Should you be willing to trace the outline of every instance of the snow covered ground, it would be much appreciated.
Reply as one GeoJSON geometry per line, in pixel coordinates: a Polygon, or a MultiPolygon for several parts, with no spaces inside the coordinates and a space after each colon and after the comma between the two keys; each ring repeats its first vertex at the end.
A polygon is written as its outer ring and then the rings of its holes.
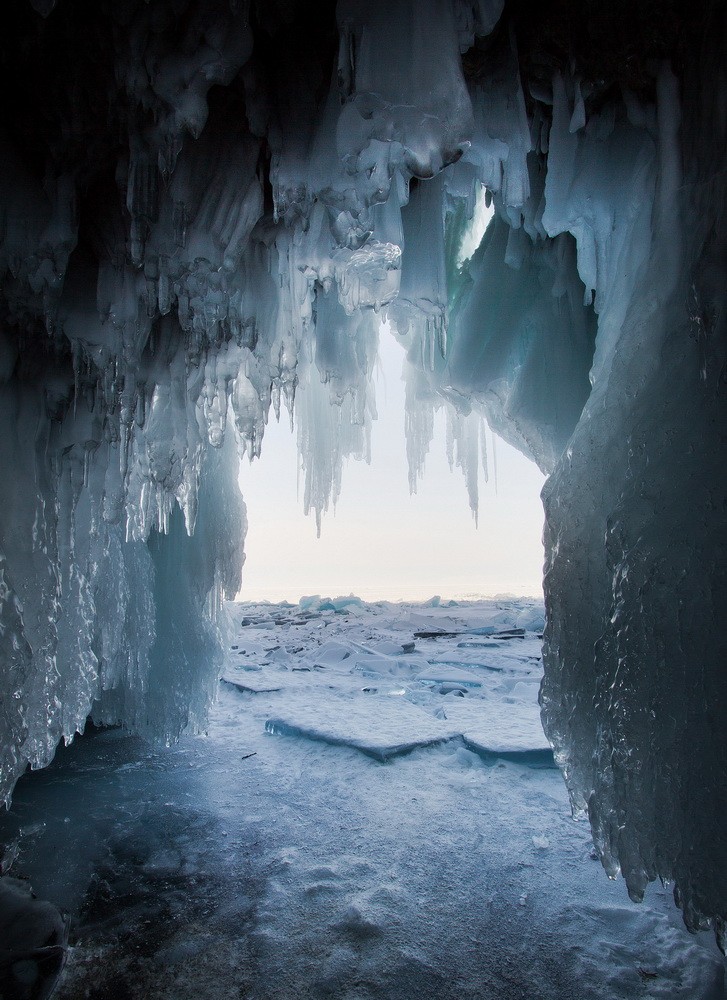
{"type": "Polygon", "coordinates": [[[631,904],[622,882],[611,883],[595,861],[587,824],[572,821],[563,784],[538,721],[542,607],[531,601],[365,605],[356,599],[311,599],[297,605],[231,604],[235,633],[207,736],[185,738],[174,748],[153,748],[116,730],[94,732],[59,753],[53,766],[20,782],[10,814],[0,818],[0,837],[11,876],[28,878],[38,895],[71,911],[71,947],[58,995],[62,1000],[212,997],[271,998],[561,1000],[657,997],[696,1000],[724,997],[724,965],[710,934],[688,935],[665,887],[651,886],[644,905],[631,904]]]}

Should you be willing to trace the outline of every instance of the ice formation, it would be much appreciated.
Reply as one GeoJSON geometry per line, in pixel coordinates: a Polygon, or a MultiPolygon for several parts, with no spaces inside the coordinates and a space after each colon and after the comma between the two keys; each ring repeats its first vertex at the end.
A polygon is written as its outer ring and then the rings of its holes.
{"type": "Polygon", "coordinates": [[[336,497],[345,456],[366,455],[373,404],[370,379],[382,316],[408,349],[407,431],[412,483],[420,476],[437,406],[448,411],[452,456],[465,471],[474,508],[483,418],[552,474],[546,486],[546,625],[543,718],[576,809],[587,810],[604,865],[639,899],[649,879],[673,879],[688,927],[713,925],[724,948],[727,892],[723,789],[726,770],[725,589],[725,146],[727,141],[724,3],[543,6],[537,9],[501,0],[339,0],[338,4],[247,0],[30,0],[5,11],[0,56],[4,110],[0,128],[0,396],[5,432],[0,438],[0,796],[7,797],[26,764],[39,767],[92,716],[170,737],[200,722],[217,678],[221,598],[238,590],[246,515],[235,480],[238,454],[258,455],[270,409],[294,412],[305,471],[305,505],[319,516],[336,497]],[[494,219],[472,257],[466,249],[483,200],[494,207],[494,219]]]}

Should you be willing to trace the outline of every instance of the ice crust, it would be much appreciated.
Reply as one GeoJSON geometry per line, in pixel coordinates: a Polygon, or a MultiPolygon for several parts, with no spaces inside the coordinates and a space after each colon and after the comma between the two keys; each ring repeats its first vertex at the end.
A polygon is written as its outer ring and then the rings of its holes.
{"type": "Polygon", "coordinates": [[[251,4],[212,0],[126,0],[85,6],[40,1],[14,4],[0,42],[5,111],[0,136],[0,469],[0,796],[6,800],[24,767],[40,767],[93,716],[171,738],[202,723],[220,668],[221,598],[239,590],[246,513],[236,484],[238,456],[259,456],[269,411],[294,414],[303,465],[303,501],[318,519],[337,498],[347,457],[369,458],[368,428],[376,413],[370,380],[382,318],[407,349],[407,438],[412,488],[422,474],[437,407],[448,413],[450,461],[462,468],[475,514],[479,469],[487,470],[482,419],[553,474],[544,488],[546,520],[544,723],[577,810],[587,810],[606,871],[622,872],[635,899],[656,876],[672,880],[690,928],[712,922],[723,947],[727,900],[723,784],[727,770],[725,648],[725,346],[725,5],[705,3],[654,21],[636,4],[619,27],[580,5],[525,15],[501,0],[443,0],[379,2],[251,4]],[[485,202],[495,214],[476,251],[469,251],[485,202]]]}
{"type": "Polygon", "coordinates": [[[421,748],[452,742],[466,747],[486,759],[502,758],[553,767],[553,754],[542,727],[537,698],[542,669],[539,635],[531,630],[507,639],[522,617],[538,621],[543,603],[528,600],[459,602],[455,608],[433,606],[427,614],[418,606],[388,603],[365,605],[357,598],[307,597],[294,606],[255,604],[231,605],[231,617],[246,622],[235,638],[222,679],[245,696],[247,714],[261,722],[269,734],[351,748],[384,763],[421,748]],[[493,636],[485,649],[472,649],[458,637],[486,631],[493,636]]]}

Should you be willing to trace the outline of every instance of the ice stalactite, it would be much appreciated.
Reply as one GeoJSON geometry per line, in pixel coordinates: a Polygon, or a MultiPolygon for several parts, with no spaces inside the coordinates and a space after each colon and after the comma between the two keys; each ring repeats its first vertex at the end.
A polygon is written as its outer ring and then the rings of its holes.
{"type": "Polygon", "coordinates": [[[92,5],[61,1],[12,4],[0,42],[0,86],[6,100],[0,128],[0,467],[0,795],[6,799],[26,763],[39,767],[92,716],[172,738],[186,725],[199,725],[216,683],[220,599],[238,589],[246,514],[235,482],[238,455],[259,456],[270,412],[296,414],[306,505],[318,518],[337,499],[345,457],[367,456],[376,345],[382,318],[407,349],[407,448],[413,487],[422,472],[437,407],[448,410],[450,460],[463,468],[475,513],[484,419],[546,470],[546,675],[542,694],[543,718],[577,810],[587,810],[606,870],[622,872],[635,899],[653,877],[673,879],[690,928],[712,921],[723,945],[727,902],[721,785],[726,771],[724,728],[725,495],[724,165],[727,89],[721,57],[725,34],[723,3],[548,6],[532,9],[499,0],[290,3],[219,0],[104,0],[92,5]],[[485,204],[494,215],[481,242],[472,238],[485,204]]]}

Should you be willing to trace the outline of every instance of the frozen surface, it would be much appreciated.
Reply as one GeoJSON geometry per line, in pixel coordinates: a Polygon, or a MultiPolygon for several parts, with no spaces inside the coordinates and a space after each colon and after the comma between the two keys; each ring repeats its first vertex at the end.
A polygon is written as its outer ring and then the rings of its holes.
{"type": "MultiPolygon", "coordinates": [[[[382,316],[407,350],[405,427],[412,489],[423,472],[436,408],[447,411],[449,460],[462,470],[475,517],[480,474],[489,475],[483,419],[547,470],[543,718],[576,810],[588,814],[601,860],[610,874],[623,873],[634,899],[657,877],[673,880],[689,927],[712,926],[726,949],[727,893],[724,789],[727,761],[725,440],[725,316],[727,94],[724,3],[584,5],[531,5],[489,0],[341,0],[337,3],[231,3],[226,0],[100,0],[99,4],[16,0],[0,33],[0,93],[4,95],[0,150],[0,512],[0,796],[5,802],[26,766],[41,767],[92,718],[148,731],[167,741],[203,725],[221,665],[223,596],[239,592],[245,517],[236,477],[237,456],[258,457],[269,417],[286,409],[298,427],[303,505],[318,519],[337,501],[347,458],[369,459],[369,428],[376,411],[371,378],[382,316]]],[[[374,497],[371,516],[386,516],[374,497]]]]}
{"type": "Polygon", "coordinates": [[[11,859],[3,857],[0,874],[0,996],[11,998],[44,998],[50,996],[63,968],[68,940],[68,919],[60,910],[47,901],[37,899],[28,884],[5,873],[10,867],[11,859]]]}
{"type": "MultiPolygon", "coordinates": [[[[423,713],[410,705],[395,706],[375,696],[368,699],[368,711],[361,711],[361,705],[345,701],[339,706],[329,704],[306,710],[302,709],[268,719],[265,725],[266,731],[280,735],[301,736],[336,745],[353,747],[374,758],[383,761],[418,748],[444,742],[456,735],[456,730],[435,719],[421,717],[423,713]]],[[[398,692],[391,692],[392,697],[398,692]]]]}
{"type": "Polygon", "coordinates": [[[176,747],[155,749],[117,730],[95,731],[60,753],[51,768],[20,781],[9,813],[0,820],[0,840],[14,857],[9,876],[27,877],[40,897],[71,912],[70,946],[58,1000],[125,996],[132,1000],[177,1000],[240,995],[255,1000],[331,996],[345,1000],[409,1000],[416,994],[437,1000],[718,1000],[725,996],[724,963],[710,934],[688,935],[666,889],[652,885],[641,906],[628,901],[623,885],[602,878],[586,823],[573,822],[560,772],[536,758],[474,753],[459,738],[381,762],[353,747],[265,731],[272,710],[300,719],[326,705],[364,702],[376,708],[352,717],[375,728],[383,698],[408,726],[417,705],[423,733],[442,709],[450,721],[462,706],[515,736],[536,710],[539,642],[533,633],[481,654],[482,662],[499,655],[501,669],[483,681],[485,692],[446,696],[422,684],[403,662],[457,656],[452,638],[417,641],[415,652],[401,656],[397,649],[412,637],[410,612],[470,629],[495,619],[512,622],[538,605],[479,603],[441,610],[355,603],[343,612],[271,605],[232,605],[232,618],[238,626],[225,661],[228,676],[260,676],[237,665],[247,660],[286,682],[279,693],[249,694],[222,684],[206,736],[186,736],[176,747]],[[361,677],[349,661],[369,656],[398,664],[375,681],[361,677]],[[376,682],[380,693],[360,693],[376,682]]]}
{"type": "Polygon", "coordinates": [[[464,603],[450,607],[415,607],[384,603],[364,606],[357,598],[303,598],[297,606],[244,605],[243,628],[233,644],[232,661],[223,674],[222,681],[255,698],[249,709],[265,719],[265,731],[282,736],[298,736],[356,749],[382,761],[414,749],[456,739],[482,754],[539,752],[552,763],[552,755],[540,723],[537,690],[541,678],[540,643],[536,633],[516,635],[517,649],[509,649],[511,630],[521,618],[540,623],[538,603],[523,601],[504,606],[497,602],[464,603]],[[491,636],[485,652],[481,643],[462,643],[461,637],[484,633],[491,636]]]}

